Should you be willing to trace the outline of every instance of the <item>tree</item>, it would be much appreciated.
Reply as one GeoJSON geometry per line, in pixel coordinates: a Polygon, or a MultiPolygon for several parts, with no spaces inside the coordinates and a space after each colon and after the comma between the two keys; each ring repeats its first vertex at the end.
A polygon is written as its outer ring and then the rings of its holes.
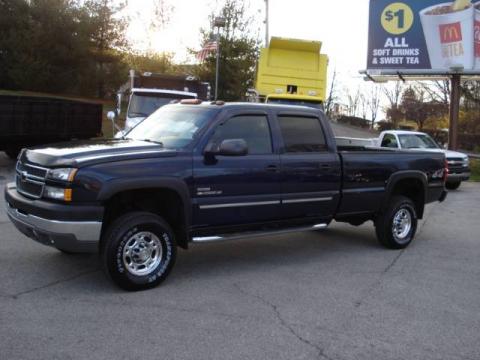
{"type": "Polygon", "coordinates": [[[393,87],[383,87],[383,91],[389,102],[389,106],[387,108],[386,114],[388,119],[392,124],[394,129],[397,129],[400,121],[403,117],[403,114],[399,107],[400,102],[403,91],[404,86],[403,82],[397,81],[393,87]]]}
{"type": "Polygon", "coordinates": [[[371,119],[371,128],[373,129],[377,117],[380,104],[380,94],[379,87],[375,84],[373,84],[370,89],[370,94],[368,101],[368,106],[370,111],[371,119]]]}
{"type": "Polygon", "coordinates": [[[125,55],[125,61],[130,69],[142,72],[163,73],[172,73],[176,70],[172,60],[172,55],[167,53],[157,54],[159,53],[136,53],[132,52],[125,55]]]}
{"type": "MultiPolygon", "coordinates": [[[[225,26],[220,33],[219,39],[220,47],[219,91],[218,98],[226,101],[239,100],[244,97],[248,89],[253,87],[255,72],[255,66],[258,58],[259,50],[259,44],[258,35],[252,34],[251,30],[253,23],[253,19],[246,14],[247,4],[240,0],[225,0],[219,15],[225,19],[225,26]]],[[[213,85],[215,81],[215,69],[216,61],[215,54],[212,53],[204,62],[198,65],[195,72],[198,77],[205,81],[209,81],[213,85]]],[[[202,32],[203,43],[205,43],[213,38],[212,29],[203,29],[202,32]]],[[[212,23],[215,16],[213,14],[209,17],[212,23]]]]}
{"type": "Polygon", "coordinates": [[[357,114],[359,104],[361,97],[361,93],[359,88],[357,88],[355,93],[351,93],[348,87],[346,91],[348,103],[348,112],[349,116],[351,116],[355,117],[357,114]]]}
{"type": "Polygon", "coordinates": [[[327,100],[325,104],[325,112],[327,117],[331,117],[331,115],[334,109],[335,102],[338,101],[337,88],[337,71],[338,70],[334,69],[331,82],[329,94],[327,100]]]}
{"type": "Polygon", "coordinates": [[[84,4],[85,15],[83,19],[88,23],[89,49],[91,61],[93,61],[93,67],[96,89],[96,95],[102,99],[109,92],[114,92],[125,79],[119,74],[126,74],[128,70],[122,60],[123,53],[127,48],[127,42],[125,36],[126,23],[123,19],[118,17],[118,13],[127,5],[125,3],[112,0],[87,0],[84,4]]]}
{"type": "Polygon", "coordinates": [[[2,30],[0,38],[0,47],[2,54],[0,62],[2,66],[2,87],[11,89],[56,92],[62,92],[71,91],[82,75],[82,67],[88,56],[85,46],[85,38],[82,31],[83,24],[80,20],[80,9],[75,1],[63,0],[2,0],[0,4],[0,26],[2,30]]]}
{"type": "Polygon", "coordinates": [[[410,86],[404,91],[400,107],[401,110],[404,114],[406,119],[414,121],[418,126],[419,130],[423,130],[426,120],[432,117],[441,117],[445,111],[444,106],[441,102],[435,101],[427,101],[425,95],[425,91],[419,87],[410,86]]]}
{"type": "Polygon", "coordinates": [[[0,0],[0,65],[2,69],[0,73],[0,87],[15,90],[30,90],[34,91],[104,97],[126,79],[128,71],[123,61],[123,51],[127,49],[124,33],[124,22],[116,16],[121,7],[117,6],[118,1],[98,0],[0,0]]]}

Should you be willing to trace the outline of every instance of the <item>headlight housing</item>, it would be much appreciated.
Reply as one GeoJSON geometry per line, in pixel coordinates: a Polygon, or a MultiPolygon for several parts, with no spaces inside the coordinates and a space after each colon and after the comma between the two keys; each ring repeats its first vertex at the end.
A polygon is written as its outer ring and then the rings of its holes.
{"type": "Polygon", "coordinates": [[[72,200],[72,189],[65,188],[61,188],[50,186],[45,186],[43,192],[43,197],[55,200],[59,200],[69,202],[72,200]]]}
{"type": "Polygon", "coordinates": [[[463,160],[463,166],[469,166],[469,158],[467,157],[466,156],[463,160]]]}
{"type": "Polygon", "coordinates": [[[48,171],[47,178],[51,180],[54,180],[68,182],[72,182],[78,169],[74,168],[59,168],[57,169],[52,169],[48,171]]]}

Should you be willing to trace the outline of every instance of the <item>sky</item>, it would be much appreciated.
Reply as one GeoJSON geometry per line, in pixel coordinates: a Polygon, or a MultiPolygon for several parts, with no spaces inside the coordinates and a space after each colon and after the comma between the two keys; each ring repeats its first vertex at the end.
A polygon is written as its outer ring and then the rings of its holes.
{"type": "MultiPolygon", "coordinates": [[[[318,40],[323,42],[322,52],[329,56],[329,82],[333,71],[337,69],[338,81],[337,85],[345,91],[365,85],[358,71],[365,69],[367,52],[368,22],[368,12],[369,0],[269,0],[269,28],[270,36],[276,36],[312,40],[318,40]]],[[[218,0],[170,0],[174,8],[171,14],[169,25],[153,34],[148,30],[149,17],[152,12],[152,0],[130,0],[127,10],[132,19],[128,32],[129,40],[140,50],[168,51],[175,54],[174,60],[181,63],[192,61],[188,56],[188,49],[201,49],[199,29],[208,25],[208,15],[218,10],[218,0]]],[[[245,0],[250,2],[249,11],[257,20],[259,35],[264,40],[264,32],[265,0],[245,0]]]]}

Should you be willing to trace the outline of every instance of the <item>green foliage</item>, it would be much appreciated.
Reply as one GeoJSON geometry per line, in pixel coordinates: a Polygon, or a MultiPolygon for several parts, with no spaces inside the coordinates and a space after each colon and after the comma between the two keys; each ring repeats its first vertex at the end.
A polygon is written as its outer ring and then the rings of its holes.
{"type": "MultiPolygon", "coordinates": [[[[219,81],[219,94],[218,99],[229,101],[233,101],[243,99],[248,89],[254,87],[255,68],[259,53],[259,42],[258,37],[250,32],[254,20],[246,15],[247,4],[240,0],[225,0],[225,1],[220,13],[221,17],[225,18],[226,26],[221,30],[220,37],[220,58],[219,81]]],[[[195,74],[201,79],[210,83],[214,89],[215,81],[215,74],[216,58],[214,53],[211,53],[209,57],[201,64],[196,67],[195,74]]],[[[213,38],[211,29],[202,29],[203,43],[213,38]]],[[[210,15],[210,20],[213,22],[214,15],[210,15]]]]}
{"type": "Polygon", "coordinates": [[[117,19],[116,14],[121,9],[116,2],[109,0],[29,0],[0,0],[0,68],[0,88],[18,90],[27,90],[104,97],[113,91],[125,80],[128,70],[123,60],[123,51],[127,46],[124,35],[125,25],[122,19],[117,19]]]}
{"type": "Polygon", "coordinates": [[[480,160],[471,158],[470,161],[471,174],[471,178],[470,179],[474,181],[480,181],[480,160]]]}
{"type": "Polygon", "coordinates": [[[176,72],[176,68],[173,64],[172,58],[174,57],[170,54],[162,54],[152,53],[148,54],[134,53],[130,53],[126,55],[125,60],[129,68],[137,71],[144,72],[146,71],[154,73],[172,73],[176,72]]]}
{"type": "Polygon", "coordinates": [[[425,124],[428,119],[441,117],[445,112],[445,106],[443,103],[433,100],[428,101],[425,97],[425,91],[422,89],[409,86],[403,93],[400,109],[404,115],[406,120],[414,121],[417,125],[419,130],[423,129],[425,124]]]}

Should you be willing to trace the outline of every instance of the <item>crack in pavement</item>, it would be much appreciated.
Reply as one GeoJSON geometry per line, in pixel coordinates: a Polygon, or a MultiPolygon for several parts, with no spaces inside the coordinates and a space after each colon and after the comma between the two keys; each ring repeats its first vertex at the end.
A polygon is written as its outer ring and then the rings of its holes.
{"type": "Polygon", "coordinates": [[[68,282],[74,280],[83,276],[91,274],[100,271],[97,269],[93,270],[91,270],[80,273],[67,278],[62,279],[40,286],[36,287],[26,290],[13,294],[8,294],[3,296],[6,297],[10,297],[8,298],[18,299],[20,296],[28,294],[47,288],[52,287],[59,284],[68,282]]]}
{"type": "MultiPolygon", "coordinates": [[[[399,251],[398,255],[396,255],[392,261],[382,270],[378,279],[370,286],[365,291],[364,295],[360,296],[359,300],[355,301],[354,305],[356,309],[361,306],[364,302],[376,288],[380,286],[383,281],[384,276],[394,267],[400,258],[406,251],[408,247],[399,251]]],[[[422,233],[429,219],[430,218],[426,216],[424,221],[421,223],[415,236],[418,239],[422,233]]],[[[435,209],[431,208],[428,215],[435,209]]]]}
{"type": "Polygon", "coordinates": [[[233,283],[234,287],[241,293],[249,297],[253,297],[261,302],[271,308],[277,319],[282,327],[292,334],[295,338],[304,344],[318,351],[318,357],[329,360],[334,360],[326,355],[324,349],[307,339],[303,337],[295,331],[293,327],[283,318],[281,313],[278,308],[279,307],[261,296],[257,294],[251,293],[243,289],[236,283],[233,283]]]}

